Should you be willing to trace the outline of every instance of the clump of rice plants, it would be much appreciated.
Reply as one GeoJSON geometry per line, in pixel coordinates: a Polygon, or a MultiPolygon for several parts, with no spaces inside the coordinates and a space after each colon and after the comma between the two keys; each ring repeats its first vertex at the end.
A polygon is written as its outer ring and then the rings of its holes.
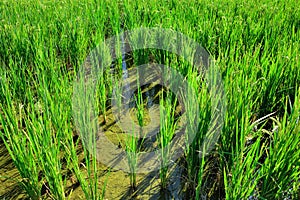
{"type": "Polygon", "coordinates": [[[134,192],[136,190],[137,186],[137,176],[136,178],[138,163],[138,145],[137,134],[133,133],[131,133],[126,139],[125,149],[127,154],[128,166],[129,166],[130,174],[129,173],[130,179],[130,185],[134,192]]]}
{"type": "Polygon", "coordinates": [[[141,142],[138,141],[141,140],[142,132],[142,127],[144,124],[144,104],[140,87],[138,87],[137,96],[134,96],[135,100],[136,108],[136,113],[137,122],[140,128],[137,130],[134,129],[134,121],[132,121],[132,126],[133,128],[131,133],[125,133],[127,134],[127,138],[125,140],[125,147],[130,174],[129,173],[130,179],[130,185],[133,191],[134,192],[137,188],[137,176],[136,176],[138,168],[139,154],[143,140],[143,138],[141,142]]]}
{"type": "Polygon", "coordinates": [[[176,101],[172,103],[171,96],[173,95],[166,95],[165,99],[164,101],[164,96],[162,92],[160,103],[160,130],[158,139],[159,141],[160,153],[161,151],[160,160],[160,174],[161,186],[164,190],[165,189],[167,188],[168,178],[168,172],[169,166],[171,159],[172,154],[171,149],[170,143],[175,133],[176,125],[175,119],[175,115],[176,101]]]}

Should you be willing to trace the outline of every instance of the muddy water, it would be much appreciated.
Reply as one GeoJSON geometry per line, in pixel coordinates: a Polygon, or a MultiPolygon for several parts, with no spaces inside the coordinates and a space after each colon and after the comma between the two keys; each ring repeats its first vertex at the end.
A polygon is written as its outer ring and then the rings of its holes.
{"type": "Polygon", "coordinates": [[[20,176],[17,169],[16,169],[10,156],[2,140],[0,138],[0,199],[21,199],[25,197],[22,190],[20,188],[17,183],[17,180],[20,180],[20,176]]]}
{"type": "MultiPolygon", "coordinates": [[[[183,168],[175,163],[170,166],[169,183],[167,190],[162,191],[160,187],[159,171],[151,171],[147,173],[137,173],[137,190],[134,195],[135,199],[182,199],[181,189],[182,183],[182,178],[183,168]]],[[[129,174],[121,170],[112,170],[107,178],[108,182],[107,185],[105,198],[110,199],[133,199],[131,188],[130,190],[130,179],[129,174]]],[[[126,136],[114,121],[114,117],[110,111],[107,118],[112,123],[108,123],[104,127],[105,131],[106,129],[105,135],[115,146],[117,148],[125,148],[125,140],[126,136]]],[[[155,141],[149,141],[145,143],[144,151],[148,151],[158,147],[156,143],[155,145],[155,141]]]]}

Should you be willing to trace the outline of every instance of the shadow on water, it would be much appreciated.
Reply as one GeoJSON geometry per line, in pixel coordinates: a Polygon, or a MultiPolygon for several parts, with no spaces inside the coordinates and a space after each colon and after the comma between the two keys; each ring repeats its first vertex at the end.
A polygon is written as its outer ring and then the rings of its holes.
{"type": "Polygon", "coordinates": [[[160,183],[159,175],[159,171],[154,171],[150,172],[147,174],[139,175],[142,176],[142,177],[139,182],[135,191],[134,191],[130,188],[128,188],[126,192],[118,197],[118,198],[123,200],[132,199],[142,199],[159,200],[182,199],[183,199],[183,195],[181,191],[182,187],[181,186],[181,176],[182,171],[178,165],[174,166],[171,172],[170,173],[170,177],[169,184],[166,189],[162,189],[160,183]]]}

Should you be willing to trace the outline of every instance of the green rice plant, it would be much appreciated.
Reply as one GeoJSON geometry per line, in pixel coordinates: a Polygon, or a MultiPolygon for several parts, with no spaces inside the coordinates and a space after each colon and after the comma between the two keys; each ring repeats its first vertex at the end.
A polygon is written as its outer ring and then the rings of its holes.
{"type": "Polygon", "coordinates": [[[69,142],[69,144],[68,149],[71,156],[70,157],[72,169],[76,177],[79,182],[84,194],[84,197],[90,199],[104,199],[106,184],[106,182],[102,188],[102,196],[100,193],[98,187],[98,174],[97,170],[98,170],[97,160],[95,156],[95,154],[91,154],[85,147],[84,150],[84,157],[85,163],[83,163],[79,162],[77,152],[77,145],[75,146],[72,140],[72,138],[69,142]]]}
{"type": "MultiPolygon", "coordinates": [[[[137,93],[137,97],[135,97],[135,99],[137,111],[136,115],[138,123],[140,127],[144,126],[144,118],[145,112],[144,103],[142,95],[141,89],[138,85],[137,93]]],[[[139,133],[142,134],[144,133],[139,133]]]]}
{"type": "Polygon", "coordinates": [[[176,99],[174,103],[173,101],[172,103],[171,96],[172,95],[167,95],[165,101],[163,95],[164,94],[162,94],[160,102],[160,131],[158,141],[159,139],[160,149],[161,154],[160,157],[161,161],[160,166],[160,174],[161,186],[162,190],[167,188],[168,176],[168,171],[171,158],[172,155],[170,143],[174,135],[176,127],[175,117],[176,99]]]}
{"type": "Polygon", "coordinates": [[[205,87],[205,83],[198,83],[196,78],[197,74],[191,66],[186,67],[186,63],[181,62],[180,69],[186,72],[182,72],[186,75],[186,79],[188,86],[187,90],[182,92],[186,94],[181,94],[183,103],[185,120],[185,133],[184,137],[185,143],[184,153],[186,164],[186,170],[187,176],[186,185],[190,191],[194,190],[196,187],[197,177],[197,172],[199,169],[199,155],[201,143],[203,139],[205,131],[204,126],[202,128],[203,133],[198,132],[200,129],[199,124],[196,124],[200,116],[203,117],[203,123],[208,123],[206,118],[205,120],[207,110],[204,110],[209,108],[207,103],[201,104],[198,95],[195,91],[199,92],[202,96],[204,102],[207,101],[206,96],[204,91],[200,90],[199,84],[203,84],[201,85],[205,87]],[[204,107],[203,110],[199,109],[200,105],[204,107]],[[196,126],[199,129],[195,129],[196,126]]]}
{"type": "MultiPolygon", "coordinates": [[[[191,78],[189,79],[196,89],[200,90],[198,95],[199,107],[199,118],[200,118],[198,126],[198,131],[195,136],[194,142],[188,147],[187,153],[187,165],[189,174],[189,180],[195,183],[196,183],[195,190],[195,198],[200,199],[201,194],[205,193],[204,186],[206,175],[204,174],[210,174],[205,169],[209,165],[207,156],[207,152],[212,150],[210,146],[215,138],[209,138],[208,129],[209,131],[209,125],[214,128],[215,121],[213,121],[217,119],[212,119],[212,98],[217,97],[212,95],[213,92],[207,91],[207,83],[201,80],[201,74],[196,78],[194,73],[190,73],[191,78]],[[192,79],[199,80],[193,83],[192,79]],[[206,137],[209,139],[205,140],[205,138],[206,137]],[[211,122],[211,124],[208,123],[211,122]]],[[[216,127],[216,130],[212,130],[211,134],[213,135],[214,131],[218,131],[216,127]]],[[[190,124],[193,122],[191,121],[188,123],[190,124]]],[[[216,101],[218,99],[213,99],[216,101]]]]}
{"type": "Polygon", "coordinates": [[[99,109],[101,112],[104,118],[104,121],[106,124],[107,120],[107,113],[106,115],[107,109],[107,95],[108,97],[107,91],[108,89],[106,85],[107,84],[105,80],[104,74],[103,71],[105,70],[101,70],[99,77],[100,76],[98,83],[99,87],[97,91],[97,96],[99,100],[100,101],[97,101],[99,105],[100,109],[99,109]]]}
{"type": "MultiPolygon", "coordinates": [[[[136,116],[138,124],[141,128],[138,130],[134,130],[133,128],[133,133],[129,133],[127,137],[125,142],[125,146],[130,173],[130,182],[131,188],[135,191],[137,187],[137,183],[136,176],[138,164],[139,154],[140,149],[144,139],[144,137],[142,138],[142,142],[139,143],[139,138],[140,140],[143,135],[142,131],[142,127],[144,124],[144,104],[141,91],[141,89],[138,85],[137,92],[137,96],[134,96],[136,105],[136,116]]],[[[137,81],[138,83],[138,78],[137,81]]]]}
{"type": "MultiPolygon", "coordinates": [[[[97,158],[97,142],[96,138],[98,133],[98,117],[97,115],[99,106],[91,104],[91,100],[93,102],[96,95],[96,92],[92,86],[94,83],[94,77],[84,80],[85,75],[86,77],[85,68],[77,73],[80,78],[79,82],[74,89],[75,91],[73,97],[73,114],[76,119],[75,123],[78,130],[80,134],[82,141],[84,153],[84,158],[85,162],[81,163],[85,170],[87,174],[86,180],[84,176],[83,178],[82,172],[78,165],[79,165],[78,160],[76,157],[76,151],[73,144],[71,150],[72,154],[71,158],[73,161],[73,169],[76,176],[79,181],[82,185],[82,187],[84,194],[87,199],[99,199],[100,195],[98,189],[98,181],[97,158]]],[[[93,70],[92,73],[96,73],[93,70]]]]}
{"type": "MultiPolygon", "coordinates": [[[[2,116],[1,114],[1,122],[4,126],[4,134],[1,133],[1,138],[4,142],[12,158],[15,165],[19,171],[22,178],[22,180],[19,180],[19,183],[26,192],[29,197],[33,199],[39,199],[41,196],[41,191],[42,185],[39,179],[40,168],[37,164],[38,162],[33,147],[30,147],[25,151],[24,147],[29,146],[31,142],[28,137],[24,137],[24,133],[21,131],[19,131],[17,126],[18,121],[10,121],[18,118],[14,116],[13,117],[12,113],[6,113],[6,110],[2,116]],[[11,125],[7,125],[8,122],[11,125]]],[[[9,112],[13,112],[12,108],[9,112]]]]}
{"type": "MultiPolygon", "coordinates": [[[[61,148],[61,141],[63,141],[64,136],[64,132],[60,129],[61,123],[55,120],[59,118],[64,119],[64,116],[58,113],[60,110],[55,109],[55,102],[54,98],[58,97],[54,94],[52,97],[48,87],[49,83],[46,79],[44,73],[41,73],[40,78],[41,78],[40,83],[41,95],[40,99],[44,106],[43,116],[39,120],[35,120],[34,123],[35,126],[33,130],[38,132],[41,134],[40,141],[40,163],[46,178],[47,183],[51,194],[54,198],[61,199],[65,199],[64,184],[62,178],[61,148]]],[[[53,76],[54,81],[56,76],[53,76]]],[[[35,134],[34,132],[30,134],[35,134]]]]}
{"type": "MultiPolygon", "coordinates": [[[[1,131],[1,139],[5,144],[7,149],[10,154],[15,165],[19,171],[22,179],[18,181],[22,188],[26,191],[30,198],[35,199],[39,199],[41,196],[41,191],[42,185],[40,181],[39,174],[41,169],[38,163],[38,159],[37,150],[35,147],[34,141],[25,131],[21,129],[25,115],[24,106],[13,101],[12,93],[11,95],[10,91],[9,82],[19,77],[15,74],[11,74],[10,77],[4,72],[1,69],[1,92],[5,95],[5,99],[0,99],[2,100],[1,107],[2,112],[0,116],[3,127],[3,134],[1,131]]],[[[16,88],[12,88],[12,90],[16,90],[16,88]]]]}
{"type": "Polygon", "coordinates": [[[245,148],[245,150],[235,157],[235,164],[229,176],[224,168],[224,183],[226,194],[226,199],[240,199],[241,197],[245,199],[252,197],[257,197],[257,190],[256,192],[258,186],[259,180],[261,176],[258,169],[260,166],[259,160],[260,160],[262,156],[264,151],[264,147],[261,143],[261,138],[258,138],[250,147],[245,148]]]}
{"type": "MultiPolygon", "coordinates": [[[[199,167],[197,175],[197,186],[195,188],[195,199],[199,200],[201,195],[203,184],[204,175],[205,165],[206,163],[205,156],[202,156],[199,161],[199,167]]],[[[206,151],[205,153],[205,144],[204,147],[203,147],[201,152],[205,155],[206,151]]]]}
{"type": "MultiPolygon", "coordinates": [[[[68,138],[67,136],[67,140],[65,148],[64,148],[67,154],[70,155],[70,166],[78,181],[79,182],[84,194],[85,198],[93,198],[92,193],[90,189],[91,184],[90,183],[90,179],[86,179],[86,177],[83,172],[84,170],[80,167],[82,166],[86,168],[86,166],[82,163],[79,162],[77,153],[78,143],[74,144],[73,139],[73,135],[71,134],[70,133],[68,138]]],[[[86,151],[85,154],[85,158],[83,159],[89,159],[91,158],[86,155],[86,151]]]]}
{"type": "MultiPolygon", "coordinates": [[[[61,125],[53,118],[59,113],[55,113],[54,105],[52,99],[49,95],[49,90],[42,73],[38,73],[37,80],[33,80],[32,84],[34,87],[38,85],[40,88],[36,90],[30,89],[26,91],[24,105],[20,107],[19,114],[11,118],[6,113],[2,119],[2,124],[13,124],[16,122],[8,121],[6,120],[10,118],[14,120],[18,120],[15,130],[11,130],[9,135],[7,131],[2,138],[12,135],[14,138],[8,139],[12,142],[19,141],[18,137],[22,138],[22,142],[19,142],[18,147],[19,151],[12,151],[11,153],[13,157],[20,159],[26,158],[28,162],[32,164],[28,169],[27,166],[24,162],[18,169],[23,177],[28,175],[28,179],[32,181],[35,180],[37,185],[31,186],[27,183],[22,183],[26,186],[25,189],[32,198],[38,198],[46,193],[54,198],[61,199],[65,199],[64,184],[62,180],[60,154],[60,144],[61,138],[63,138],[59,128],[61,125]],[[36,99],[33,95],[33,92],[41,96],[35,104],[36,99]],[[24,175],[24,167],[29,171],[24,175]],[[57,134],[54,134],[54,129],[57,129],[57,134]],[[23,153],[29,153],[30,157],[29,157],[23,153]],[[28,172],[34,170],[31,175],[28,172]],[[42,191],[42,183],[44,188],[42,191]],[[39,106],[43,106],[40,109],[39,106]]],[[[3,106],[4,110],[11,112],[10,103],[14,97],[10,94],[7,95],[7,101],[3,106]]],[[[6,147],[10,148],[10,144],[8,142],[6,147]]],[[[5,90],[6,82],[2,88],[5,90]]],[[[15,75],[12,74],[12,77],[16,79],[15,75]]]]}
{"type": "MultiPolygon", "coordinates": [[[[291,114],[289,116],[287,109],[285,112],[285,114],[282,119],[278,119],[272,118],[274,122],[275,127],[278,127],[278,129],[275,128],[272,132],[267,131],[273,139],[269,146],[265,149],[267,156],[260,169],[260,174],[261,178],[259,180],[261,184],[259,192],[259,196],[266,199],[271,198],[282,198],[286,197],[295,198],[299,198],[299,194],[298,192],[300,187],[299,178],[299,146],[300,142],[299,135],[299,122],[296,120],[299,120],[299,92],[296,96],[295,102],[292,108],[291,114]]],[[[288,107],[288,101],[286,101],[286,108],[288,107]]]]}
{"type": "Polygon", "coordinates": [[[125,142],[125,149],[126,151],[128,164],[130,172],[129,177],[130,175],[130,185],[133,191],[135,191],[137,187],[137,177],[136,177],[138,162],[138,142],[137,137],[138,135],[134,133],[130,133],[132,134],[128,134],[128,135],[125,142]]]}

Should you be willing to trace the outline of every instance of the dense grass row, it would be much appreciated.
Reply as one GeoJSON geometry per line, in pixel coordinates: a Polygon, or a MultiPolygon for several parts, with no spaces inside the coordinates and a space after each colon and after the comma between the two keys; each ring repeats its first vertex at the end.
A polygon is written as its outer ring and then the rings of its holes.
{"type": "MultiPolygon", "coordinates": [[[[150,50],[132,52],[133,65],[139,65],[149,61],[149,57],[161,64],[169,64],[186,76],[198,93],[197,98],[199,109],[199,133],[191,145],[186,149],[182,164],[185,169],[185,198],[236,199],[246,199],[252,196],[262,199],[280,199],[287,197],[298,199],[300,188],[300,125],[299,121],[300,105],[300,84],[299,45],[300,10],[296,0],[281,1],[255,0],[241,2],[237,0],[191,1],[184,0],[156,1],[121,1],[91,0],[39,1],[28,0],[17,1],[8,0],[0,2],[0,112],[1,136],[22,178],[19,182],[28,196],[33,199],[48,197],[55,199],[72,198],[72,193],[67,189],[69,175],[74,173],[86,199],[104,199],[105,185],[99,185],[98,163],[93,155],[75,135],[77,131],[74,123],[72,106],[73,84],[79,68],[91,50],[104,39],[120,33],[121,31],[141,27],[161,27],[179,31],[198,42],[208,51],[215,60],[222,77],[225,89],[227,109],[224,118],[224,125],[219,140],[210,154],[199,158],[199,152],[205,152],[205,147],[201,147],[203,139],[202,133],[207,131],[211,115],[209,106],[210,96],[204,83],[185,61],[169,52],[150,50]],[[84,161],[79,160],[77,149],[84,149],[84,161]]],[[[161,114],[168,113],[161,122],[160,149],[171,140],[176,117],[170,105],[161,108],[161,114]]],[[[98,101],[99,114],[106,115],[112,92],[113,83],[102,78],[99,82],[98,101]]],[[[164,151],[160,176],[162,188],[167,188],[169,168],[165,165],[169,156],[169,149],[164,151]]],[[[138,155],[138,145],[134,138],[129,137],[126,144],[129,157],[135,160],[138,155]]],[[[138,107],[138,124],[143,124],[144,112],[142,95],[138,94],[136,100],[138,107]]],[[[138,187],[134,171],[136,166],[131,161],[132,167],[131,186],[138,187]]],[[[120,66],[121,57],[115,66],[120,66]]],[[[167,100],[160,104],[169,104],[167,100]]]]}

